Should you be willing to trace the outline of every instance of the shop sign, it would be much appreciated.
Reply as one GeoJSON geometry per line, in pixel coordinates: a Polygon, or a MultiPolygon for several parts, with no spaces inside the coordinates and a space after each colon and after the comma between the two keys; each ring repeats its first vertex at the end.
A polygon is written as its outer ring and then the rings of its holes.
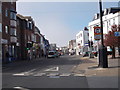
{"type": "Polygon", "coordinates": [[[114,34],[116,37],[120,36],[120,32],[114,32],[114,34]]]}
{"type": "Polygon", "coordinates": [[[7,44],[8,42],[9,41],[5,39],[1,39],[1,43],[3,44],[7,44]]]}

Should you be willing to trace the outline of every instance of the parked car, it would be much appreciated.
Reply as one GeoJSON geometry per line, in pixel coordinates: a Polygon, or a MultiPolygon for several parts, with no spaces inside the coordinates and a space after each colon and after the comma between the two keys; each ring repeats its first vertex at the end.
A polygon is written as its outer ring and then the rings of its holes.
{"type": "Polygon", "coordinates": [[[56,51],[49,51],[48,54],[48,58],[53,58],[58,57],[58,55],[56,51]]]}
{"type": "Polygon", "coordinates": [[[85,57],[89,56],[89,53],[87,52],[83,52],[83,57],[85,57]]]}

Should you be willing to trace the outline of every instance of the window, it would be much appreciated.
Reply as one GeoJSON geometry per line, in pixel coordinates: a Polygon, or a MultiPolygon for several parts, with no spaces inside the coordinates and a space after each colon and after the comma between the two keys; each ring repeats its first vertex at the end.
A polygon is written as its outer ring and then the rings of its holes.
{"type": "Polygon", "coordinates": [[[11,4],[13,4],[13,0],[11,0],[11,4]]]}
{"type": "Polygon", "coordinates": [[[0,32],[2,32],[2,24],[0,22],[0,32]]]}
{"type": "Polygon", "coordinates": [[[32,29],[32,22],[30,21],[27,22],[27,27],[28,29],[32,29]]]}
{"type": "Polygon", "coordinates": [[[89,33],[86,34],[89,36],[89,33]]]}
{"type": "Polygon", "coordinates": [[[0,14],[2,12],[2,8],[0,3],[0,14]]]}
{"type": "Polygon", "coordinates": [[[82,45],[82,41],[81,39],[81,43],[82,45]]]}
{"type": "Polygon", "coordinates": [[[11,26],[15,26],[16,28],[16,21],[14,20],[10,20],[10,24],[11,26]]]}
{"type": "Polygon", "coordinates": [[[81,36],[82,38],[82,34],[81,32],[81,36]]]}
{"type": "Polygon", "coordinates": [[[29,24],[29,28],[32,29],[32,22],[30,20],[29,24]]]}
{"type": "Polygon", "coordinates": [[[27,22],[27,28],[29,28],[29,22],[27,22]]]}
{"type": "Polygon", "coordinates": [[[113,24],[115,24],[115,17],[113,20],[113,24]]]}
{"type": "Polygon", "coordinates": [[[30,36],[28,34],[28,40],[30,40],[30,36]]]}
{"type": "Polygon", "coordinates": [[[109,25],[111,25],[111,21],[109,19],[109,25]]]}
{"type": "Polygon", "coordinates": [[[30,29],[32,29],[32,22],[29,23],[30,29]]]}
{"type": "Polygon", "coordinates": [[[12,19],[16,20],[16,13],[15,12],[11,12],[10,15],[10,19],[12,19]]]}
{"type": "Polygon", "coordinates": [[[16,29],[15,28],[11,28],[10,33],[10,35],[12,35],[16,36],[16,29]]]}
{"type": "Polygon", "coordinates": [[[5,31],[8,35],[8,28],[10,27],[6,26],[5,27],[5,31]]]}
{"type": "Polygon", "coordinates": [[[5,16],[8,17],[8,9],[6,9],[5,12],[5,16]]]}

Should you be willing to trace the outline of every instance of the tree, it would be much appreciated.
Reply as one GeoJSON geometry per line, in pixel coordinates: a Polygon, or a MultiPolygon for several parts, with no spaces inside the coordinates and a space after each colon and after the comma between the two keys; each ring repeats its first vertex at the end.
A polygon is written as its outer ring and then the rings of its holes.
{"type": "Polygon", "coordinates": [[[114,32],[115,33],[116,32],[120,32],[120,25],[116,26],[118,25],[114,25],[110,28],[112,29],[108,32],[109,33],[105,35],[105,37],[104,42],[105,46],[110,46],[110,47],[112,50],[112,58],[115,58],[115,47],[120,47],[120,36],[115,36],[114,32]]]}

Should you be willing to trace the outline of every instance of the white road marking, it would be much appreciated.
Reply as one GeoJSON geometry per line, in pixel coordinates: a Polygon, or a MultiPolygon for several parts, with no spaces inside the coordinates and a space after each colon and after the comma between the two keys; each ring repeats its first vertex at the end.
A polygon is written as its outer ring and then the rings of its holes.
{"type": "Polygon", "coordinates": [[[34,75],[32,76],[42,76],[46,74],[47,73],[38,73],[34,75]]]}
{"type": "Polygon", "coordinates": [[[24,72],[13,74],[13,76],[28,76],[34,74],[32,72],[36,70],[37,69],[33,69],[31,70],[30,70],[26,72],[24,72]]]}
{"type": "Polygon", "coordinates": [[[70,76],[72,74],[68,73],[64,73],[59,76],[70,76]]]}
{"type": "Polygon", "coordinates": [[[91,75],[86,75],[86,77],[89,77],[96,76],[96,74],[89,74],[91,75]]]}
{"type": "Polygon", "coordinates": [[[59,67],[54,67],[52,68],[47,69],[44,71],[59,71],[59,67]]]}
{"type": "Polygon", "coordinates": [[[21,90],[29,90],[31,89],[27,89],[22,87],[13,87],[14,89],[21,90]]]}
{"type": "Polygon", "coordinates": [[[74,74],[74,76],[86,76],[83,74],[74,74]]]}

